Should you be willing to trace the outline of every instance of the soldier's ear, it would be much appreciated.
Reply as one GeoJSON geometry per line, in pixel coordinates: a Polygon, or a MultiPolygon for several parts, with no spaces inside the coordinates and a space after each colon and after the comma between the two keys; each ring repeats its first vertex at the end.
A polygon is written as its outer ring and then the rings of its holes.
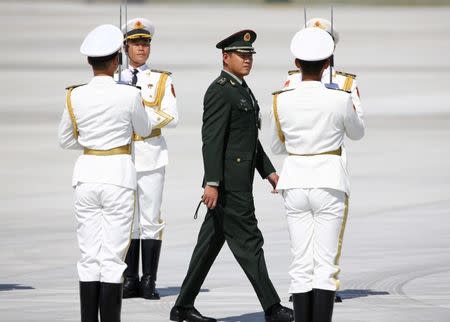
{"type": "Polygon", "coordinates": [[[224,51],[222,53],[223,60],[223,64],[224,66],[227,65],[227,64],[226,60],[227,61],[229,57],[229,53],[224,51]]]}

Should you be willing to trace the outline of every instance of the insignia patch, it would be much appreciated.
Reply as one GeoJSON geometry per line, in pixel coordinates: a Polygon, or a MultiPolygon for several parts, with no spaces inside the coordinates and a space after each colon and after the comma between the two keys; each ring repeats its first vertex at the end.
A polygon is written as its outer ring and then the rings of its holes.
{"type": "Polygon", "coordinates": [[[249,41],[251,40],[251,36],[250,33],[245,33],[244,38],[243,36],[243,40],[248,42],[249,41]]]}
{"type": "Polygon", "coordinates": [[[139,21],[136,21],[133,27],[133,29],[143,29],[144,27],[144,26],[141,21],[137,20],[139,21]]]}
{"type": "Polygon", "coordinates": [[[322,25],[320,21],[316,21],[313,26],[316,27],[317,27],[324,30],[326,29],[326,27],[322,25]]]}
{"type": "Polygon", "coordinates": [[[231,85],[234,86],[237,84],[232,80],[230,80],[231,85]]]}
{"type": "Polygon", "coordinates": [[[223,86],[227,81],[227,78],[223,77],[217,80],[218,85],[219,84],[223,86]]]}

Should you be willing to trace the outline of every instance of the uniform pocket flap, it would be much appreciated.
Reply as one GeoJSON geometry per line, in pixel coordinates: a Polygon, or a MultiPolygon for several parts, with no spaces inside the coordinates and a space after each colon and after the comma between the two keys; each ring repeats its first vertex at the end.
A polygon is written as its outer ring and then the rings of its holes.
{"type": "Polygon", "coordinates": [[[250,103],[247,99],[241,98],[238,105],[238,109],[245,112],[254,111],[254,108],[251,102],[250,103]]]}
{"type": "Polygon", "coordinates": [[[247,161],[252,160],[253,156],[253,154],[252,152],[244,151],[227,151],[225,154],[225,159],[228,160],[235,160],[236,162],[245,161],[243,160],[247,161]]]}

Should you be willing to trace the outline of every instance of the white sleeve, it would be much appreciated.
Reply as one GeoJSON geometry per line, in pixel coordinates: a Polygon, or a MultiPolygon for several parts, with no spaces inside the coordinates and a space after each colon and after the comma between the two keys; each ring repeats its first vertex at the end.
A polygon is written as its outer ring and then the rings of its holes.
{"type": "Polygon", "coordinates": [[[354,79],[353,82],[351,90],[351,97],[353,104],[354,108],[355,106],[356,111],[361,118],[363,118],[363,111],[361,105],[361,100],[359,94],[358,87],[356,79],[354,79]]]}
{"type": "Polygon", "coordinates": [[[144,137],[148,136],[151,132],[152,128],[151,120],[148,115],[144,107],[142,99],[140,92],[136,92],[134,103],[132,107],[131,116],[133,131],[138,135],[144,137]]]}
{"type": "Polygon", "coordinates": [[[163,127],[171,128],[175,128],[177,125],[179,120],[176,102],[175,91],[173,85],[172,78],[169,76],[166,81],[164,95],[161,104],[161,108],[150,108],[149,114],[152,120],[152,124],[154,128],[165,128],[163,127]]]}
{"type": "Polygon", "coordinates": [[[274,115],[273,109],[273,105],[270,111],[270,120],[271,140],[271,151],[275,154],[287,154],[287,151],[284,142],[281,141],[278,128],[276,119],[274,115]]]}
{"type": "Polygon", "coordinates": [[[347,98],[346,111],[344,117],[344,122],[345,132],[348,137],[353,140],[359,140],[364,136],[365,132],[365,125],[363,119],[363,114],[361,109],[358,113],[353,105],[353,102],[350,96],[347,98]]]}
{"type": "Polygon", "coordinates": [[[58,129],[58,138],[60,147],[64,149],[70,149],[79,150],[83,148],[74,137],[73,132],[73,125],[66,106],[63,113],[58,129]]]}

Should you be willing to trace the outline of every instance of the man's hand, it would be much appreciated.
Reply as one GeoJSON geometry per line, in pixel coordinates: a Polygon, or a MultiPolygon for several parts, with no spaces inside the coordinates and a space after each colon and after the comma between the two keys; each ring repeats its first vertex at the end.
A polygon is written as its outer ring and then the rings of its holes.
{"type": "Polygon", "coordinates": [[[205,185],[204,192],[202,199],[203,203],[210,209],[214,209],[216,207],[218,198],[218,187],[205,185]]]}
{"type": "Polygon", "coordinates": [[[277,192],[276,188],[279,178],[278,174],[274,172],[275,173],[270,174],[267,178],[270,183],[271,184],[273,188],[272,193],[278,193],[278,190],[277,192]]]}

